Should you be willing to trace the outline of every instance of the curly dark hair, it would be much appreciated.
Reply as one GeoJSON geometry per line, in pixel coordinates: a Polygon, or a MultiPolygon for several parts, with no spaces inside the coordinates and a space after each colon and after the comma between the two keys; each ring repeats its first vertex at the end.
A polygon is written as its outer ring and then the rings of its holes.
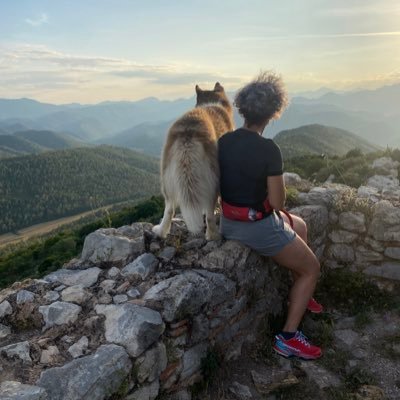
{"type": "Polygon", "coordinates": [[[235,96],[234,103],[240,113],[248,124],[259,124],[264,122],[268,122],[273,119],[278,119],[288,103],[288,96],[281,77],[271,71],[263,71],[251,82],[239,90],[235,96]]]}

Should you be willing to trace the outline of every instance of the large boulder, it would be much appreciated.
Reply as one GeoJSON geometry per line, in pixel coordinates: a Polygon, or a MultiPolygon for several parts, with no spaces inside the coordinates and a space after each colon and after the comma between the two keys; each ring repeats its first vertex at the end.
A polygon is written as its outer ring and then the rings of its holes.
{"type": "Polygon", "coordinates": [[[51,400],[48,396],[45,389],[40,387],[31,385],[23,384],[17,381],[5,381],[0,384],[0,399],[5,400],[51,400]]]}

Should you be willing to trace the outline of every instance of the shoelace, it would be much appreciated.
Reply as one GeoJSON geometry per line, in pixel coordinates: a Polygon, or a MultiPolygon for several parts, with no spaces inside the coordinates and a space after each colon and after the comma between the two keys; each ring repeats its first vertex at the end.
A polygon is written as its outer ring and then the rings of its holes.
{"type": "Polygon", "coordinates": [[[309,344],[308,339],[301,331],[297,331],[296,336],[297,339],[306,346],[309,347],[310,347],[310,342],[309,344]]]}

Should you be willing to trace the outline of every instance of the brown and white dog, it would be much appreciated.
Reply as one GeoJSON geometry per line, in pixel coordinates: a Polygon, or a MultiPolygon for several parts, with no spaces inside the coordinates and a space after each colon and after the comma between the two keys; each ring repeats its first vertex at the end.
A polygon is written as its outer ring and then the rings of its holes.
{"type": "Polygon", "coordinates": [[[176,207],[179,206],[184,220],[189,231],[195,234],[201,233],[204,226],[203,217],[204,213],[206,217],[206,240],[215,240],[219,238],[218,230],[215,222],[214,211],[219,192],[219,172],[217,150],[217,140],[223,134],[234,129],[233,114],[232,107],[226,95],[223,87],[217,82],[213,90],[202,90],[196,85],[197,102],[196,107],[186,113],[173,124],[169,130],[162,154],[161,165],[161,190],[165,200],[165,208],[163,218],[160,224],[153,227],[153,232],[161,238],[165,238],[169,232],[176,207]]]}

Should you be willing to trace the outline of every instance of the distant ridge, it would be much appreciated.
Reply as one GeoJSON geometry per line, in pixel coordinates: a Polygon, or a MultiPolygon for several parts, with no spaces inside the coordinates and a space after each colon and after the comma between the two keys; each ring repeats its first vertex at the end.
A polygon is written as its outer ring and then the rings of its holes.
{"type": "Polygon", "coordinates": [[[370,143],[357,135],[345,130],[318,124],[311,124],[292,129],[279,132],[273,139],[280,147],[284,158],[291,158],[308,154],[313,154],[344,155],[350,150],[357,148],[366,153],[378,150],[379,146],[370,143]]]}

